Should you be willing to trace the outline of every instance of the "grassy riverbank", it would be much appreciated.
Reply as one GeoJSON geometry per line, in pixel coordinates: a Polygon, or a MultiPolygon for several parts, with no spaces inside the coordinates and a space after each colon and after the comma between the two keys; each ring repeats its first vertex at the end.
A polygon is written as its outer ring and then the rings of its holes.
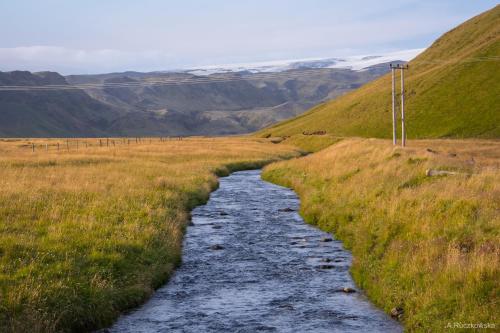
{"type": "Polygon", "coordinates": [[[352,274],[358,284],[375,303],[389,312],[392,308],[401,307],[404,311],[403,320],[408,332],[445,332],[447,323],[498,323],[500,284],[500,234],[500,143],[496,141],[471,141],[433,140],[411,141],[408,149],[394,148],[389,141],[373,139],[346,139],[330,147],[307,157],[276,163],[265,168],[264,179],[295,189],[302,199],[301,212],[307,221],[335,234],[354,254],[352,274]],[[457,172],[451,175],[427,177],[427,168],[457,172]]]}
{"type": "Polygon", "coordinates": [[[34,332],[85,331],[110,324],[121,311],[139,304],[167,279],[180,260],[181,241],[191,208],[206,201],[210,192],[217,186],[216,174],[223,175],[233,170],[258,167],[273,160],[298,154],[292,146],[272,144],[267,140],[245,138],[210,139],[194,138],[180,141],[148,142],[138,143],[120,140],[106,141],[93,140],[79,141],[78,150],[74,139],[67,150],[66,141],[50,140],[36,140],[34,154],[29,140],[0,140],[0,327],[2,332],[34,332]]]}

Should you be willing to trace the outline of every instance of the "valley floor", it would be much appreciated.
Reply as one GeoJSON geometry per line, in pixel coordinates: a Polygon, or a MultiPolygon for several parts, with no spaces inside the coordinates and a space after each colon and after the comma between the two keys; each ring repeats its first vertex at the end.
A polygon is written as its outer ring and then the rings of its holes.
{"type": "Polygon", "coordinates": [[[500,142],[472,140],[411,140],[407,148],[393,147],[389,141],[374,139],[340,139],[325,135],[299,135],[286,138],[192,138],[181,140],[92,139],[76,141],[11,139],[0,141],[0,327],[8,332],[86,331],[109,325],[122,311],[140,304],[169,277],[180,261],[182,239],[191,209],[207,200],[210,192],[217,187],[217,177],[232,171],[260,167],[270,162],[302,155],[299,150],[316,151],[328,145],[334,144],[314,154],[268,165],[263,175],[265,179],[294,189],[301,196],[301,212],[307,221],[337,236],[353,254],[352,276],[376,304],[402,320],[408,331],[423,332],[446,331],[447,325],[468,324],[495,324],[499,311],[500,277],[500,142]]]}
{"type": "Polygon", "coordinates": [[[231,171],[258,167],[275,160],[299,155],[298,149],[288,145],[274,144],[264,139],[238,138],[194,138],[179,140],[161,140],[157,138],[137,140],[122,139],[52,140],[35,140],[13,139],[0,141],[0,332],[54,332],[87,331],[109,325],[122,311],[140,304],[158,287],[163,284],[180,262],[182,238],[192,208],[206,201],[211,190],[217,187],[217,175],[226,175],[231,171]]]}
{"type": "MultiPolygon", "coordinates": [[[[431,140],[411,141],[406,149],[392,147],[391,141],[374,139],[345,139],[319,152],[302,158],[280,162],[267,166],[264,171],[264,179],[295,189],[301,199],[301,212],[307,221],[336,235],[353,254],[354,260],[351,272],[355,280],[374,302],[403,321],[409,332],[441,332],[453,327],[453,331],[469,331],[467,324],[498,325],[500,282],[500,142],[472,140],[431,140]]],[[[305,147],[304,138],[285,139],[298,142],[305,147]]]]}

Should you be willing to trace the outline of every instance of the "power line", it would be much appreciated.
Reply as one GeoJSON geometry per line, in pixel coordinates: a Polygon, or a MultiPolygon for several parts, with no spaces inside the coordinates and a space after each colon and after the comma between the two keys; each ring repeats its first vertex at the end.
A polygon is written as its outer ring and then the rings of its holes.
{"type": "Polygon", "coordinates": [[[266,73],[262,73],[245,76],[231,77],[208,77],[176,78],[171,78],[160,80],[144,80],[132,82],[115,83],[111,82],[81,84],[65,85],[48,85],[26,86],[19,85],[15,86],[0,86],[0,90],[10,91],[11,90],[64,90],[83,89],[106,88],[116,88],[137,87],[146,86],[169,85],[197,84],[242,81],[262,80],[271,79],[287,79],[301,77],[318,74],[325,74],[323,69],[309,69],[306,76],[306,71],[302,71],[266,73]]]}
{"type": "MultiPolygon", "coordinates": [[[[238,77],[218,77],[213,75],[207,76],[198,76],[183,78],[147,79],[143,79],[130,82],[101,82],[77,84],[41,85],[8,85],[0,86],[0,91],[40,91],[94,89],[123,88],[169,86],[219,83],[241,81],[253,81],[277,79],[290,79],[304,77],[319,74],[325,74],[324,69],[338,70],[343,68],[321,68],[319,69],[293,70],[278,72],[274,72],[250,74],[243,74],[233,73],[238,77]]],[[[411,61],[412,66],[424,64],[468,63],[473,62],[500,61],[500,56],[487,56],[457,60],[444,59],[424,60],[417,60],[411,61]]],[[[369,67],[379,66],[384,64],[378,64],[369,67]]]]}

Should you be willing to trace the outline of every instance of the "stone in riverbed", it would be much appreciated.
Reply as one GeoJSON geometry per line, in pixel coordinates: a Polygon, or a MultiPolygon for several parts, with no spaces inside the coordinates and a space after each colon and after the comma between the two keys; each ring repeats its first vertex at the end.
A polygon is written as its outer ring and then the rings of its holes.
{"type": "Polygon", "coordinates": [[[209,248],[212,250],[223,250],[224,248],[224,247],[218,244],[214,244],[216,245],[213,245],[209,248]]]}
{"type": "Polygon", "coordinates": [[[341,290],[345,293],[354,293],[357,291],[354,289],[349,287],[345,287],[341,290]]]}
{"type": "Polygon", "coordinates": [[[394,307],[390,312],[391,317],[395,318],[396,319],[401,320],[403,318],[404,310],[403,308],[399,307],[394,307]]]}
{"type": "Polygon", "coordinates": [[[336,266],[332,265],[319,265],[318,268],[321,269],[332,269],[336,266]]]}
{"type": "Polygon", "coordinates": [[[324,242],[332,242],[333,240],[332,238],[328,237],[324,237],[319,241],[324,242]]]}
{"type": "Polygon", "coordinates": [[[285,209],[280,209],[277,211],[282,212],[294,212],[295,210],[291,208],[283,208],[285,209]]]}
{"type": "Polygon", "coordinates": [[[355,293],[356,291],[355,289],[348,287],[342,287],[344,288],[336,289],[335,292],[351,293],[355,293]]]}

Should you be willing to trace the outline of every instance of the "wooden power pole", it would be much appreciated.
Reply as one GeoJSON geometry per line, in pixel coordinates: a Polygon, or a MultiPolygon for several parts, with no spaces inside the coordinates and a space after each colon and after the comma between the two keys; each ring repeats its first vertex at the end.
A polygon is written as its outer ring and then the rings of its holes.
{"type": "Polygon", "coordinates": [[[396,68],[391,65],[392,79],[392,115],[393,135],[393,145],[397,145],[397,124],[396,126],[397,119],[396,112],[395,107],[396,109],[395,100],[395,74],[396,68]]]}
{"type": "Polygon", "coordinates": [[[405,115],[404,104],[405,100],[404,79],[404,72],[405,68],[401,66],[401,112],[402,136],[402,147],[405,147],[406,143],[406,139],[405,120],[405,115]]]}
{"type": "Polygon", "coordinates": [[[405,117],[405,111],[404,107],[405,99],[404,73],[404,70],[408,70],[408,65],[396,64],[397,65],[389,64],[392,71],[392,107],[393,129],[393,144],[396,145],[397,143],[396,132],[397,124],[396,126],[397,121],[396,110],[395,111],[396,105],[395,76],[397,75],[395,73],[398,68],[401,72],[401,120],[402,132],[401,143],[402,147],[406,147],[406,140],[405,117]]]}

